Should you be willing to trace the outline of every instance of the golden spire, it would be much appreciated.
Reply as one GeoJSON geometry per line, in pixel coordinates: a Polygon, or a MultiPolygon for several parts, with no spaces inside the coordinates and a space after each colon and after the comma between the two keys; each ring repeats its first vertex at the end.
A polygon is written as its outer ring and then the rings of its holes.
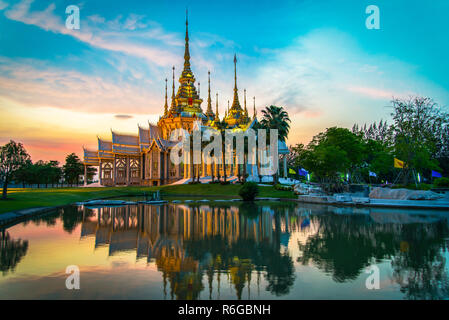
{"type": "Polygon", "coordinates": [[[236,54],[234,56],[234,76],[235,80],[234,91],[234,98],[232,106],[233,109],[240,109],[241,111],[241,107],[239,101],[237,85],[237,80],[236,65],[237,61],[236,54]]]}
{"type": "Polygon", "coordinates": [[[216,108],[215,121],[219,122],[217,121],[219,121],[219,117],[218,104],[218,93],[216,93],[216,108]]]}
{"type": "Polygon", "coordinates": [[[172,96],[171,100],[172,98],[171,107],[172,111],[174,111],[175,105],[175,68],[173,65],[172,70],[173,75],[172,78],[173,76],[172,91],[172,96]]]}
{"type": "Polygon", "coordinates": [[[200,96],[200,82],[198,82],[198,96],[200,96]]]}
{"type": "Polygon", "coordinates": [[[190,68],[189,36],[188,31],[188,12],[186,9],[186,28],[185,45],[184,64],[184,68],[179,78],[180,85],[177,92],[176,97],[176,103],[177,111],[180,112],[186,111],[190,113],[203,113],[201,107],[202,100],[200,98],[196,87],[195,86],[195,78],[190,68]]]}
{"type": "Polygon", "coordinates": [[[254,104],[253,117],[256,118],[257,114],[255,100],[255,95],[253,98],[254,104]]]}
{"type": "Polygon", "coordinates": [[[164,115],[165,117],[168,113],[168,109],[167,96],[167,81],[168,81],[166,77],[165,82],[165,100],[164,111],[164,115]]]}
{"type": "Polygon", "coordinates": [[[246,89],[244,89],[244,114],[246,118],[248,116],[248,112],[246,102],[246,89]]]}
{"type": "Polygon", "coordinates": [[[186,7],[186,28],[185,43],[184,66],[184,70],[189,70],[190,68],[190,60],[189,45],[188,26],[188,10],[186,7]]]}
{"type": "Polygon", "coordinates": [[[207,105],[206,116],[209,117],[210,120],[214,119],[214,115],[212,110],[211,99],[210,81],[210,71],[208,71],[208,94],[207,105]]]}

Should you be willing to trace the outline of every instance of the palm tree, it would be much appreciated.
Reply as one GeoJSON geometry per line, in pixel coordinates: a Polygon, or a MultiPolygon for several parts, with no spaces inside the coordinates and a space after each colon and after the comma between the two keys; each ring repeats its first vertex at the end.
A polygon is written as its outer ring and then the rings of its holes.
{"type": "MultiPolygon", "coordinates": [[[[284,142],[288,136],[289,131],[290,127],[289,122],[291,122],[287,112],[282,107],[272,106],[266,107],[262,112],[263,116],[261,122],[260,120],[260,125],[268,131],[270,129],[278,129],[278,137],[280,141],[284,142]]],[[[278,184],[278,176],[277,171],[274,176],[274,181],[278,184]]],[[[267,133],[267,144],[268,142],[269,136],[267,133]]]]}
{"type": "Polygon", "coordinates": [[[263,116],[260,122],[263,128],[270,129],[278,129],[278,135],[280,140],[284,142],[288,136],[289,131],[290,127],[289,122],[291,122],[287,112],[281,107],[274,106],[266,107],[266,109],[262,111],[263,116]]]}

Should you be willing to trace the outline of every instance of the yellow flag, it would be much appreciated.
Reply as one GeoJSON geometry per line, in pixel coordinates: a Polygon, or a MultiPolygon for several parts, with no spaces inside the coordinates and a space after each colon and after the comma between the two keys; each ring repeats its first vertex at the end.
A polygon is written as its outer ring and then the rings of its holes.
{"type": "Polygon", "coordinates": [[[405,162],[396,158],[394,158],[394,167],[397,168],[404,168],[405,163],[403,163],[405,162]]]}
{"type": "Polygon", "coordinates": [[[291,168],[289,168],[289,174],[296,174],[296,171],[291,168]]]}

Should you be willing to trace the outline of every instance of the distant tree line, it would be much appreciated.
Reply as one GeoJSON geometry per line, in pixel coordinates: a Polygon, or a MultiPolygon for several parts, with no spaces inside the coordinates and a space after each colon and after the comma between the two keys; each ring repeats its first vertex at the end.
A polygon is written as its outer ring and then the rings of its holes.
{"type": "MultiPolygon", "coordinates": [[[[24,188],[28,185],[36,185],[38,188],[42,186],[58,186],[63,184],[74,185],[80,185],[84,172],[84,166],[78,156],[74,153],[68,154],[62,167],[58,161],[46,161],[40,160],[33,163],[29,155],[21,143],[17,143],[12,140],[0,148],[0,181],[3,187],[2,199],[7,199],[7,190],[8,184],[14,183],[21,184],[24,188]]],[[[97,169],[93,167],[88,167],[87,172],[88,182],[91,182],[96,173],[97,169]]]]}
{"type": "Polygon", "coordinates": [[[412,178],[410,173],[416,172],[428,181],[432,180],[432,171],[436,171],[445,176],[449,176],[449,115],[430,98],[424,97],[412,97],[408,99],[395,99],[391,100],[392,112],[392,124],[383,121],[361,126],[355,124],[352,129],[335,127],[329,128],[315,136],[307,146],[301,144],[291,147],[291,154],[289,158],[289,165],[304,168],[313,174],[316,181],[325,183],[338,181],[347,174],[352,182],[392,182],[397,177],[399,170],[404,170],[401,182],[405,184],[410,183],[412,178]],[[403,169],[393,168],[394,158],[401,159],[405,164],[403,169]]]}

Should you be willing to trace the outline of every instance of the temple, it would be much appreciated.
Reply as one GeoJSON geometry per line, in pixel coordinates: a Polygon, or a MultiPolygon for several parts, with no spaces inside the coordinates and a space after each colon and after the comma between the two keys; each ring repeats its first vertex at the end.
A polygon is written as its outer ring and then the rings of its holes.
{"type": "MultiPolygon", "coordinates": [[[[246,89],[244,93],[244,104],[243,109],[240,104],[237,83],[237,57],[234,55],[234,93],[232,105],[221,120],[218,113],[218,93],[216,97],[216,111],[213,113],[210,83],[210,71],[208,75],[208,92],[206,113],[201,106],[203,101],[200,96],[198,82],[198,90],[195,85],[196,79],[191,69],[189,45],[188,20],[186,17],[186,24],[184,62],[183,70],[178,80],[180,85],[175,95],[175,67],[172,68],[172,84],[171,105],[168,104],[167,85],[167,79],[165,79],[165,102],[162,115],[156,125],[149,123],[147,128],[138,126],[137,135],[124,134],[111,130],[112,137],[110,141],[98,137],[98,151],[84,149],[85,182],[87,171],[87,166],[98,166],[99,181],[101,185],[109,186],[124,185],[148,185],[155,186],[173,183],[184,179],[186,181],[198,176],[203,177],[211,176],[214,169],[214,176],[223,176],[226,170],[227,177],[234,177],[241,174],[242,165],[230,164],[223,167],[216,164],[209,164],[203,163],[199,165],[189,164],[185,162],[175,166],[170,160],[170,152],[176,143],[168,140],[172,131],[178,129],[184,129],[191,133],[195,128],[200,130],[207,127],[246,130],[253,127],[257,120],[255,102],[254,98],[254,115],[249,117],[246,102],[246,89]]],[[[257,176],[257,165],[251,165],[244,170],[250,176],[257,176]]],[[[281,143],[279,153],[289,153],[285,143],[281,143]]]]}

